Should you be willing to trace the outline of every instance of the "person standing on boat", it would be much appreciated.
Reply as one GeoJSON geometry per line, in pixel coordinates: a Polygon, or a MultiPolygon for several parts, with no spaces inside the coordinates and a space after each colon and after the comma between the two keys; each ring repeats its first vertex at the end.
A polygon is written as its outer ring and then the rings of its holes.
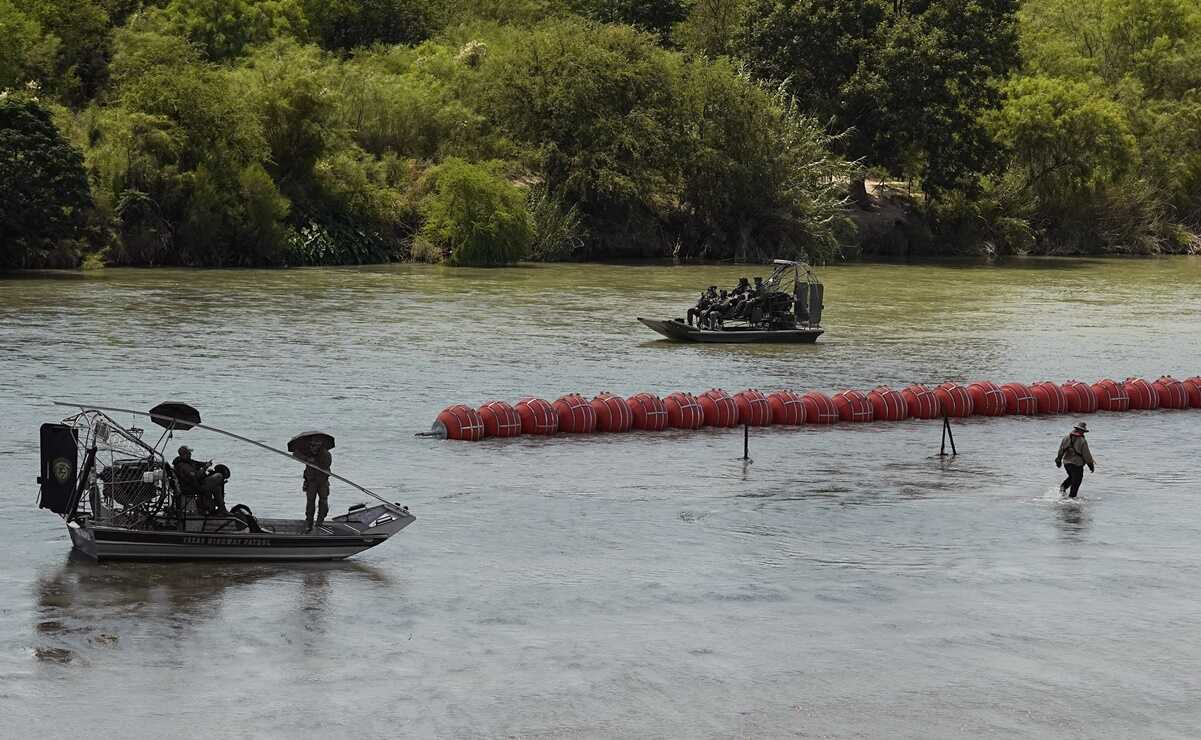
{"type": "Polygon", "coordinates": [[[314,511],[316,507],[316,526],[322,525],[328,512],[329,480],[329,473],[332,463],[332,455],[319,438],[310,441],[308,454],[302,458],[308,463],[304,471],[303,488],[306,494],[306,506],[305,531],[312,531],[314,524],[314,511]]]}
{"type": "Polygon", "coordinates": [[[1057,467],[1063,466],[1068,476],[1060,486],[1061,492],[1068,491],[1068,497],[1076,498],[1083,478],[1083,469],[1086,464],[1091,472],[1095,472],[1095,463],[1084,435],[1088,432],[1087,424],[1083,422],[1078,422],[1073,429],[1061,442],[1055,462],[1057,467]]]}

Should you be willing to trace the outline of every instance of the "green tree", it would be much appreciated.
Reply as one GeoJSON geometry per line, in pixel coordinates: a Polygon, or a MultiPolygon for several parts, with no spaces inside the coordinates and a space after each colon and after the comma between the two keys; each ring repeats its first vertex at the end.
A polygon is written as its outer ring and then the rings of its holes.
{"type": "Polygon", "coordinates": [[[93,98],[108,80],[108,62],[111,55],[111,26],[109,17],[103,6],[93,0],[29,0],[29,13],[38,22],[45,33],[53,37],[56,51],[54,63],[54,78],[50,87],[70,104],[79,105],[93,98]]]}
{"type": "Polygon", "coordinates": [[[441,255],[452,265],[501,265],[516,262],[528,255],[533,236],[533,224],[526,208],[524,193],[484,166],[472,164],[456,158],[449,158],[431,173],[435,187],[422,206],[425,220],[417,239],[425,245],[426,256],[441,255]]]}
{"type": "Polygon", "coordinates": [[[312,34],[325,49],[343,51],[379,44],[416,44],[428,38],[432,29],[426,2],[412,0],[304,0],[304,11],[312,34]]]}
{"type": "Polygon", "coordinates": [[[1045,201],[1078,198],[1099,186],[1120,179],[1137,160],[1137,145],[1121,108],[1085,83],[1041,76],[1017,78],[1006,87],[1006,105],[991,117],[990,124],[997,139],[1012,152],[1012,161],[1023,173],[1022,188],[1033,191],[1045,201]]]}
{"type": "Polygon", "coordinates": [[[80,234],[85,212],[91,205],[91,196],[81,154],[61,137],[47,110],[35,102],[0,92],[0,194],[0,268],[25,267],[48,253],[61,240],[77,238],[80,234]]]}
{"type": "Polygon", "coordinates": [[[628,24],[656,34],[663,40],[669,38],[673,26],[685,20],[688,15],[689,3],[684,0],[570,0],[569,7],[576,12],[599,22],[628,24]]]}
{"type": "Polygon", "coordinates": [[[1000,105],[999,84],[1017,63],[1016,0],[912,0],[904,3],[885,0],[761,0],[750,8],[739,46],[755,73],[767,79],[785,81],[804,109],[832,122],[836,130],[849,130],[847,154],[898,175],[920,177],[928,193],[972,185],[981,172],[990,168],[996,152],[979,117],[1000,105]]]}
{"type": "Polygon", "coordinates": [[[40,24],[35,18],[18,7],[10,0],[0,0],[0,37],[5,40],[0,46],[0,91],[10,88],[16,88],[31,80],[46,82],[51,75],[57,54],[58,39],[44,34],[40,24]]]}
{"type": "Polygon", "coordinates": [[[302,40],[307,39],[308,27],[300,0],[171,0],[162,12],[171,30],[197,44],[203,49],[208,59],[218,61],[240,56],[248,46],[287,36],[302,40]]]}

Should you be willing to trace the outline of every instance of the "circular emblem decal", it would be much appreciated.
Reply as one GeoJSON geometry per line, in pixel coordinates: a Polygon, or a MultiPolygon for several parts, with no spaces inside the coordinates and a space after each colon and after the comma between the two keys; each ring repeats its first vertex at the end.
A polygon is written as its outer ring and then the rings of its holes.
{"type": "Polygon", "coordinates": [[[65,458],[60,457],[55,459],[51,465],[51,471],[57,482],[65,484],[70,481],[73,476],[74,468],[73,462],[65,458]]]}

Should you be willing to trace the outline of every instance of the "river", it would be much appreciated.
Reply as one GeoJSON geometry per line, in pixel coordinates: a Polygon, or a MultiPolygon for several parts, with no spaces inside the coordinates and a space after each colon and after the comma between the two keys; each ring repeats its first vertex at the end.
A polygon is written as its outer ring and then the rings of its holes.
{"type": "MultiPolygon", "coordinates": [[[[483,270],[404,266],[268,271],[109,270],[84,274],[36,274],[0,280],[0,467],[4,516],[0,598],[0,737],[319,737],[367,737],[1196,737],[1201,731],[1201,512],[1197,411],[1098,414],[1088,420],[1098,467],[1075,506],[1057,501],[1053,455],[1070,417],[968,419],[954,425],[959,457],[940,460],[938,421],[753,431],[745,465],[740,430],[457,443],[416,438],[447,403],[582,393],[791,387],[820,390],[988,379],[998,382],[1201,375],[1201,259],[1021,261],[995,266],[848,265],[825,268],[827,334],[814,346],[684,346],[660,341],[633,317],[680,315],[703,285],[732,285],[745,268],[555,265],[483,270]],[[48,401],[65,398],[145,409],[164,399],[191,401],[208,423],[280,445],[300,429],[335,433],[334,470],[410,506],[418,521],[394,539],[345,563],[319,565],[93,564],[72,559],[62,521],[36,508],[37,426],[65,415],[48,401]]],[[[287,461],[194,429],[176,438],[234,469],[227,497],[265,515],[300,516],[299,469],[287,461]]],[[[335,483],[335,513],[363,497],[335,483]]]]}

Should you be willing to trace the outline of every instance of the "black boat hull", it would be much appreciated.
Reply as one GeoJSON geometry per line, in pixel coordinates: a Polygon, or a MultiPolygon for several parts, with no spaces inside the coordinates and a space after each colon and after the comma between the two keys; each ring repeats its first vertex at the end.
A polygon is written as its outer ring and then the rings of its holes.
{"type": "Polygon", "coordinates": [[[692,326],[678,320],[658,320],[639,317],[639,321],[648,327],[671,340],[685,342],[720,343],[814,343],[824,330],[813,327],[799,327],[795,329],[767,330],[744,328],[729,328],[718,330],[707,330],[692,326]]]}
{"type": "Polygon", "coordinates": [[[85,520],[68,522],[68,529],[75,549],[96,560],[226,560],[293,561],[341,560],[380,544],[412,522],[415,518],[405,510],[385,505],[365,509],[367,516],[360,519],[351,514],[337,517],[311,532],[301,532],[303,522],[288,520],[262,520],[263,525],[276,525],[277,531],[194,531],[134,529],[97,525],[85,520]]]}

